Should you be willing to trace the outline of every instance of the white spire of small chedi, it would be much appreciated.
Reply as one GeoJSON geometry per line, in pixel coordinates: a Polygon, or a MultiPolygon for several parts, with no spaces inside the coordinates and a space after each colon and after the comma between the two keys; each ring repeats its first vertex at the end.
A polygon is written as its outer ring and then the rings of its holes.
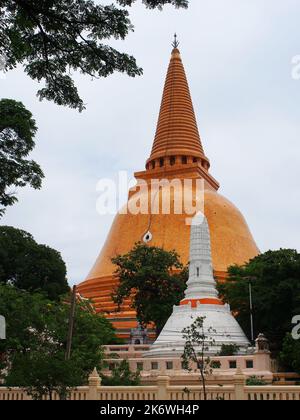
{"type": "Polygon", "coordinates": [[[208,338],[208,342],[214,341],[214,345],[209,346],[207,354],[214,355],[218,353],[223,345],[236,344],[239,348],[239,354],[245,354],[250,344],[241,328],[231,313],[229,305],[224,305],[218,297],[218,293],[216,289],[216,284],[213,275],[209,226],[206,218],[202,213],[198,213],[193,220],[191,228],[190,259],[189,279],[187,285],[187,289],[185,293],[185,298],[181,301],[180,306],[174,306],[172,314],[160,335],[149,351],[145,355],[145,357],[163,357],[182,356],[185,343],[181,333],[183,329],[190,326],[198,317],[205,317],[204,324],[205,334],[208,338]]]}
{"type": "Polygon", "coordinates": [[[186,298],[192,301],[207,298],[218,298],[215,281],[213,275],[213,271],[211,255],[211,250],[209,230],[207,220],[202,213],[198,213],[192,222],[190,248],[190,262],[189,279],[187,285],[187,289],[185,293],[186,298]]]}

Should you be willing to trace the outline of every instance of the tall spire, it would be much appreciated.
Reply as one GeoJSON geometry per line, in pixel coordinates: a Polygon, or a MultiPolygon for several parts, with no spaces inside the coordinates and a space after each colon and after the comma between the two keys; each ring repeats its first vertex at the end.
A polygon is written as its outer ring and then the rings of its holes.
{"type": "Polygon", "coordinates": [[[207,170],[209,169],[209,161],[205,156],[200,137],[187,79],[184,68],[178,48],[179,43],[177,39],[177,34],[173,44],[173,49],[166,79],[160,111],[155,138],[150,158],[146,163],[168,157],[177,157],[192,158],[194,162],[199,161],[201,165],[207,170]]]}
{"type": "Polygon", "coordinates": [[[215,303],[219,304],[218,293],[216,289],[216,283],[213,276],[213,272],[211,252],[210,234],[207,219],[200,211],[193,219],[191,230],[190,252],[190,256],[189,279],[187,283],[187,289],[185,293],[185,298],[181,304],[201,302],[206,299],[210,299],[215,303]]]}

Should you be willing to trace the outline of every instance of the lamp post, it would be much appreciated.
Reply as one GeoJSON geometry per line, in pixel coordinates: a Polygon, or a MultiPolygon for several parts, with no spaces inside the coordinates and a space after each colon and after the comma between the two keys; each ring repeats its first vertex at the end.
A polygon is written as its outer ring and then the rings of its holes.
{"type": "Polygon", "coordinates": [[[250,319],[251,339],[251,342],[253,346],[255,342],[254,331],[254,317],[253,298],[252,285],[251,281],[255,279],[255,277],[247,277],[246,280],[248,281],[249,297],[249,301],[250,319]]]}
{"type": "Polygon", "coordinates": [[[251,342],[254,343],[254,329],[253,312],[253,305],[252,292],[252,288],[251,279],[249,282],[249,297],[250,311],[250,315],[251,333],[251,342]]]}
{"type": "Polygon", "coordinates": [[[72,342],[73,336],[74,323],[76,304],[76,286],[74,286],[73,289],[71,298],[71,302],[69,318],[69,325],[67,341],[67,345],[65,357],[65,360],[69,360],[71,355],[72,342]]]}

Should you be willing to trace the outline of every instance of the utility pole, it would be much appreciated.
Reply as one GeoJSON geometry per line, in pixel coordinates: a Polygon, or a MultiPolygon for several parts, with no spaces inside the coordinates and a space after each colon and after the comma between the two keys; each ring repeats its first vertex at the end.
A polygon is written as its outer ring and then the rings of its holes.
{"type": "Polygon", "coordinates": [[[257,279],[253,276],[248,276],[250,277],[245,277],[245,280],[248,281],[249,297],[249,304],[250,316],[251,340],[251,344],[253,345],[255,344],[254,329],[254,311],[253,300],[252,281],[257,279]]]}
{"type": "Polygon", "coordinates": [[[69,324],[67,341],[67,345],[65,357],[65,360],[70,360],[72,344],[73,333],[74,327],[74,323],[76,304],[76,286],[74,286],[73,289],[71,299],[71,303],[69,319],[69,324]]]}
{"type": "Polygon", "coordinates": [[[250,312],[250,316],[251,334],[251,341],[253,345],[254,343],[254,329],[253,312],[253,303],[252,292],[252,288],[251,279],[249,279],[249,298],[250,312]]]}

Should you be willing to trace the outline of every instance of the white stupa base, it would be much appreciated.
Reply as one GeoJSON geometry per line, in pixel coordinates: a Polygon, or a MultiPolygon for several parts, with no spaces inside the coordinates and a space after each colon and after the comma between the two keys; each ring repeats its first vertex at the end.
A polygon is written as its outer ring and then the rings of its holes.
{"type": "Polygon", "coordinates": [[[169,319],[160,335],[149,351],[143,357],[152,358],[177,357],[181,357],[184,351],[185,343],[182,334],[183,329],[191,326],[198,317],[205,317],[204,324],[204,330],[205,334],[208,338],[207,351],[204,352],[208,356],[214,356],[219,353],[223,345],[235,345],[239,347],[239,354],[243,355],[251,352],[250,344],[244,333],[236,320],[231,313],[229,305],[199,304],[194,309],[190,304],[174,307],[173,313],[169,319]],[[212,345],[208,345],[213,339],[215,343],[212,345]],[[215,332],[208,332],[212,327],[215,332]]]}

